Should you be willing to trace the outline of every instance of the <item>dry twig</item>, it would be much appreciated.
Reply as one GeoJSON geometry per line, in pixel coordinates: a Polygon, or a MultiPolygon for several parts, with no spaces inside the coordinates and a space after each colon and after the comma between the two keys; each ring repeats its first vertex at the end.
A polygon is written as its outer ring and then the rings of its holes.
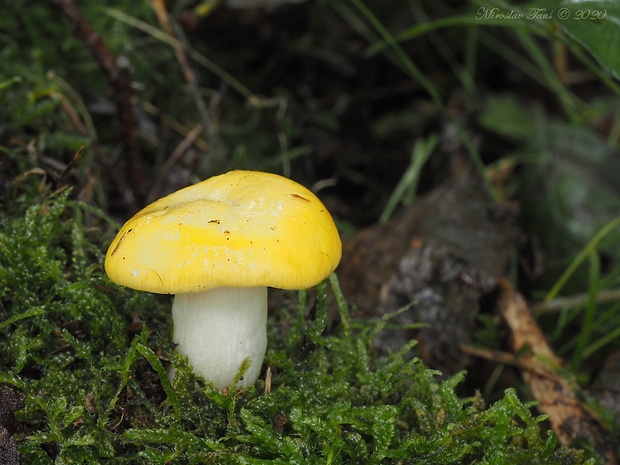
{"type": "Polygon", "coordinates": [[[561,444],[569,446],[577,440],[586,440],[592,443],[597,451],[609,465],[616,464],[617,460],[614,448],[607,438],[608,433],[593,412],[580,401],[574,388],[556,372],[562,361],[555,355],[538,326],[525,299],[515,291],[507,280],[502,280],[499,285],[500,291],[498,302],[500,314],[509,331],[511,348],[514,353],[519,355],[519,363],[524,367],[532,362],[538,365],[545,362],[550,369],[544,373],[527,369],[522,370],[522,376],[529,387],[533,397],[538,401],[538,409],[549,416],[550,425],[556,433],[561,444]]]}
{"type": "Polygon", "coordinates": [[[198,124],[189,132],[173,152],[163,165],[157,178],[153,184],[148,196],[147,200],[151,202],[155,201],[160,194],[158,192],[165,176],[167,176],[172,167],[180,160],[187,151],[195,142],[204,129],[203,124],[198,124]]]}
{"type": "MultiPolygon", "coordinates": [[[[562,310],[574,308],[585,305],[590,298],[590,294],[581,294],[572,296],[555,298],[554,300],[540,302],[532,305],[532,310],[536,316],[545,313],[552,313],[561,312],[562,310]]],[[[596,302],[599,304],[603,304],[612,303],[620,300],[620,289],[615,288],[602,291],[596,296],[596,302]]]]}
{"type": "Polygon", "coordinates": [[[129,179],[134,198],[141,204],[144,197],[144,167],[139,139],[138,129],[133,108],[131,82],[128,72],[119,65],[116,55],[109,49],[101,37],[83,17],[74,0],[51,0],[51,3],[58,7],[68,19],[72,26],[74,35],[84,43],[100,66],[112,89],[121,125],[123,136],[123,141],[129,172],[129,179]]]}
{"type": "MultiPolygon", "coordinates": [[[[186,51],[184,47],[174,47],[174,52],[182,71],[185,79],[192,91],[198,111],[200,112],[203,126],[207,129],[209,135],[211,126],[209,113],[201,97],[198,80],[194,71],[190,64],[186,51]]],[[[165,0],[152,0],[152,4],[158,20],[164,31],[171,39],[183,43],[183,38],[177,38],[165,4],[165,0]]]]}

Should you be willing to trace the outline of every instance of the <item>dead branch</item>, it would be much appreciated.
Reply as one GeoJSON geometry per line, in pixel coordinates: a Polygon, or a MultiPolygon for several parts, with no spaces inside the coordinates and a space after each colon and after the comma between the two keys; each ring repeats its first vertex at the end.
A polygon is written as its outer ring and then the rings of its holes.
{"type": "Polygon", "coordinates": [[[169,173],[172,168],[183,156],[187,151],[196,141],[196,140],[203,131],[205,127],[201,124],[199,124],[190,131],[175,149],[170,157],[166,160],[149,193],[147,199],[150,202],[155,201],[160,194],[159,189],[165,176],[169,173]]]}
{"type": "MultiPolygon", "coordinates": [[[[532,310],[536,316],[545,313],[556,313],[566,309],[572,309],[586,304],[590,298],[590,294],[580,294],[572,296],[555,298],[554,300],[540,302],[533,305],[532,310]]],[[[620,289],[615,288],[602,291],[597,295],[595,299],[598,304],[603,304],[612,303],[620,300],[620,289]]]]}
{"type": "MultiPolygon", "coordinates": [[[[174,52],[182,71],[186,81],[192,91],[197,108],[201,116],[203,125],[207,130],[208,135],[211,131],[211,126],[209,112],[202,98],[197,77],[191,65],[184,47],[174,47],[174,52]]],[[[156,16],[165,33],[171,38],[178,41],[184,45],[184,37],[175,37],[175,32],[164,0],[151,0],[156,16]]]]}
{"type": "Polygon", "coordinates": [[[522,370],[527,370],[538,374],[544,376],[554,372],[548,364],[536,359],[532,359],[530,358],[524,359],[514,354],[506,352],[479,348],[463,344],[460,347],[463,353],[499,364],[508,365],[513,366],[522,370]]]}
{"type": "Polygon", "coordinates": [[[129,173],[129,179],[135,202],[141,203],[144,197],[145,188],[144,183],[144,167],[139,139],[139,135],[132,102],[133,93],[131,87],[131,81],[127,70],[120,66],[117,57],[107,46],[101,37],[84,18],[73,0],[49,0],[52,4],[58,7],[71,23],[74,35],[84,43],[100,66],[112,89],[121,125],[122,136],[129,173]]]}
{"type": "Polygon", "coordinates": [[[577,440],[586,440],[592,443],[597,451],[609,465],[617,464],[617,458],[613,445],[609,442],[608,433],[593,412],[580,401],[575,388],[564,378],[558,374],[557,368],[561,366],[561,361],[554,353],[537,324],[525,299],[515,291],[507,280],[503,279],[499,284],[500,294],[498,300],[499,312],[509,331],[511,349],[518,357],[522,367],[527,363],[546,363],[550,369],[543,374],[526,368],[522,370],[522,376],[529,387],[533,397],[538,401],[538,409],[549,416],[549,421],[561,444],[569,446],[577,440]]]}

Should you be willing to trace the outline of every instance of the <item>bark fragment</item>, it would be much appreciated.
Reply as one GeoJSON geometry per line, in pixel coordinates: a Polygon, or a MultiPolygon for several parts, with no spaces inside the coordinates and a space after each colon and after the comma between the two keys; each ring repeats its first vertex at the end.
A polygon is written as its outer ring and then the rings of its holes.
{"type": "Polygon", "coordinates": [[[16,422],[13,412],[24,407],[24,400],[25,396],[21,393],[9,390],[0,390],[0,464],[7,465],[19,465],[19,456],[16,445],[12,436],[16,427],[16,422]]]}
{"type": "Polygon", "coordinates": [[[421,199],[401,214],[385,224],[374,225],[362,230],[344,244],[343,258],[338,274],[344,294],[357,308],[361,317],[376,318],[409,305],[406,310],[390,320],[397,328],[380,332],[376,341],[379,349],[397,349],[415,337],[419,342],[418,353],[428,366],[441,370],[447,376],[467,367],[468,358],[460,349],[460,345],[467,345],[471,340],[482,297],[493,289],[497,281],[505,272],[511,247],[517,236],[514,224],[514,208],[510,205],[499,205],[491,199],[478,175],[472,170],[467,169],[421,199]],[[408,325],[419,323],[427,325],[419,330],[406,329],[408,325]]]}

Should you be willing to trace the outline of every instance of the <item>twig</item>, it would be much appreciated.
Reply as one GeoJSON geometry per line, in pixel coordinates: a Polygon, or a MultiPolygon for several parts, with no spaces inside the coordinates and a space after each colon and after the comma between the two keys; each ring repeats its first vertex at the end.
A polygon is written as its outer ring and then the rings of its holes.
{"type": "Polygon", "coordinates": [[[190,87],[192,91],[197,108],[200,114],[204,126],[207,130],[209,135],[211,126],[209,113],[200,93],[200,89],[196,75],[190,64],[185,49],[189,47],[184,42],[185,36],[180,36],[177,32],[178,40],[175,36],[175,29],[172,24],[164,0],[152,0],[153,7],[155,11],[158,20],[163,29],[168,36],[183,43],[184,47],[173,47],[175,55],[180,66],[186,81],[190,87]]]}
{"type": "Polygon", "coordinates": [[[160,173],[153,184],[148,196],[148,201],[151,202],[155,200],[157,196],[157,192],[165,175],[167,176],[171,168],[177,163],[190,147],[194,144],[196,140],[203,131],[205,127],[201,124],[199,124],[191,130],[185,137],[182,142],[178,145],[170,157],[168,158],[159,171],[160,173]]]}
{"type": "MultiPolygon", "coordinates": [[[[588,294],[579,294],[573,296],[558,298],[546,302],[544,301],[532,305],[532,310],[535,315],[558,312],[567,308],[574,308],[585,304],[590,298],[588,294]]],[[[599,304],[609,303],[611,302],[620,301],[620,289],[608,289],[597,294],[596,301],[599,304]]]]}
{"type": "MultiPolygon", "coordinates": [[[[585,440],[592,443],[598,454],[610,465],[618,463],[614,446],[607,439],[608,433],[593,412],[581,402],[573,386],[557,373],[551,370],[543,375],[533,371],[523,370],[522,375],[529,387],[532,395],[538,402],[538,409],[549,416],[550,425],[557,435],[559,442],[564,445],[569,445],[578,440],[585,440]]],[[[549,367],[561,365],[561,361],[554,353],[537,324],[524,298],[514,290],[507,280],[501,280],[499,286],[498,308],[501,316],[509,331],[511,350],[518,355],[520,363],[542,360],[549,362],[549,367]]]]}
{"type": "Polygon", "coordinates": [[[534,372],[542,376],[557,375],[547,363],[539,360],[528,358],[521,358],[514,354],[507,352],[478,348],[467,345],[461,345],[461,350],[466,354],[501,364],[513,366],[517,368],[534,372]]]}
{"type": "MultiPolygon", "coordinates": [[[[278,139],[282,158],[283,174],[287,177],[290,173],[290,166],[287,153],[288,147],[288,142],[284,133],[282,122],[287,110],[288,101],[282,96],[267,98],[255,94],[238,80],[215,63],[193,49],[186,43],[173,37],[143,21],[138,20],[118,10],[107,8],[106,13],[114,18],[140,30],[169,45],[175,49],[183,50],[194,62],[210,71],[246,99],[249,106],[256,108],[277,108],[276,121],[278,128],[278,139]]],[[[207,125],[207,134],[212,126],[207,125]]],[[[176,35],[182,36],[180,32],[176,35]]]]}
{"type": "Polygon", "coordinates": [[[110,16],[131,26],[144,32],[176,49],[181,48],[197,63],[210,71],[224,81],[246,99],[249,105],[256,108],[270,108],[277,107],[280,111],[285,103],[286,99],[280,96],[267,98],[255,94],[230,74],[206,57],[180,41],[168,35],[147,23],[136,19],[118,10],[107,8],[104,11],[110,16]]]}
{"type": "MultiPolygon", "coordinates": [[[[177,120],[162,112],[150,102],[145,101],[142,105],[142,109],[151,115],[155,116],[160,119],[161,123],[170,127],[172,130],[185,137],[190,133],[190,129],[177,120]]],[[[195,139],[194,144],[198,150],[204,151],[207,150],[207,141],[199,137],[200,138],[195,139]]]]}
{"type": "Polygon", "coordinates": [[[52,70],[49,70],[46,76],[59,86],[63,91],[60,95],[62,98],[62,103],[63,107],[70,117],[75,127],[83,134],[88,136],[95,142],[98,138],[97,132],[92,119],[84,102],[76,90],[64,79],[52,70]]]}
{"type": "Polygon", "coordinates": [[[73,34],[84,43],[100,66],[112,89],[120,121],[129,172],[129,179],[135,200],[141,201],[144,197],[144,167],[139,139],[138,129],[132,104],[132,97],[131,82],[127,70],[120,67],[116,56],[107,46],[101,37],[84,18],[77,7],[74,0],[49,0],[52,4],[58,7],[69,20],[73,28],[73,34]]]}
{"type": "Polygon", "coordinates": [[[59,180],[62,181],[71,171],[74,168],[78,165],[83,155],[85,148],[84,146],[81,146],[74,155],[72,159],[65,167],[59,176],[59,180]]]}

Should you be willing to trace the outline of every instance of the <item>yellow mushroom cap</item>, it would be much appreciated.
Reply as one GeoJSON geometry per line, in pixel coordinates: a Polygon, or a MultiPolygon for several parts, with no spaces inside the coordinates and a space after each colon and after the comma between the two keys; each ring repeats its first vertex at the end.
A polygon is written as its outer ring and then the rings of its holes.
{"type": "Polygon", "coordinates": [[[211,178],[180,190],[150,204],[125,223],[108,249],[105,260],[105,270],[112,281],[131,288],[158,293],[176,294],[202,291],[222,286],[245,287],[267,286],[287,289],[302,289],[316,285],[333,271],[340,261],[342,248],[340,238],[331,216],[320,200],[310,190],[287,178],[269,173],[237,170],[211,178]]]}

